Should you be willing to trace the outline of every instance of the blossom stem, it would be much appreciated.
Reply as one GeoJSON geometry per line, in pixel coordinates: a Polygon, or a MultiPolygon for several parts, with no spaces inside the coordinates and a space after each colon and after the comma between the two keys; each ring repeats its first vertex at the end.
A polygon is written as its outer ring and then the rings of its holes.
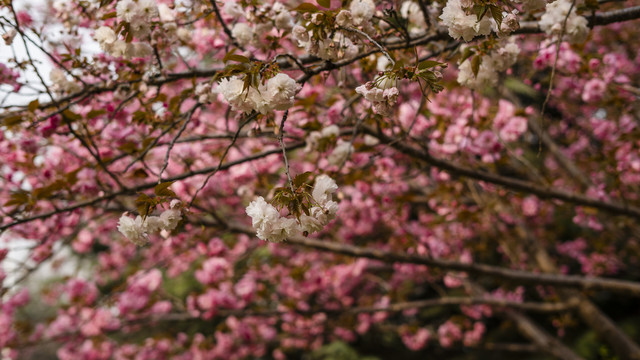
{"type": "Polygon", "coordinates": [[[292,192],[296,192],[293,187],[293,182],[290,174],[289,165],[283,138],[284,138],[284,125],[288,116],[288,110],[286,110],[283,115],[279,130],[277,137],[279,141],[282,150],[285,166],[285,170],[287,177],[289,186],[292,192]]]}

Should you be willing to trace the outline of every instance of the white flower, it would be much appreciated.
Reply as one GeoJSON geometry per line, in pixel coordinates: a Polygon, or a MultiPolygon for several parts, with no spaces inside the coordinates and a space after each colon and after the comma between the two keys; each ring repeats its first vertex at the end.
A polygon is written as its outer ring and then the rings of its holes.
{"type": "Polygon", "coordinates": [[[63,71],[59,69],[55,68],[53,69],[52,69],[49,76],[51,81],[55,84],[59,84],[63,83],[67,81],[66,77],[63,71]]]}
{"type": "Polygon", "coordinates": [[[301,87],[294,79],[283,73],[280,73],[267,81],[267,88],[268,98],[271,100],[273,108],[280,110],[285,110],[293,106],[295,94],[299,91],[301,87]]]}
{"type": "Polygon", "coordinates": [[[330,200],[325,203],[322,207],[314,207],[310,210],[311,216],[318,220],[324,226],[328,224],[331,220],[335,219],[339,207],[337,202],[330,200]]]}
{"type": "Polygon", "coordinates": [[[118,231],[122,233],[126,237],[136,245],[141,246],[148,242],[148,238],[142,218],[138,216],[134,219],[130,218],[125,211],[119,220],[118,227],[118,231]]]}
{"type": "Polygon", "coordinates": [[[353,146],[350,142],[341,140],[343,139],[338,139],[337,145],[327,159],[330,165],[340,165],[347,160],[348,156],[354,152],[355,150],[353,146]]]}
{"type": "Polygon", "coordinates": [[[263,197],[259,196],[256,200],[252,201],[246,209],[246,213],[252,218],[252,226],[257,229],[262,227],[267,224],[275,222],[280,216],[276,208],[272,205],[266,202],[263,197]]]}
{"type": "Polygon", "coordinates": [[[395,86],[396,81],[389,78],[379,78],[371,82],[360,86],[355,89],[357,93],[361,94],[364,98],[372,103],[375,111],[377,113],[384,116],[389,116],[397,102],[399,94],[399,90],[395,86]]]}
{"type": "Polygon", "coordinates": [[[539,24],[540,28],[549,35],[558,36],[562,33],[562,26],[566,20],[566,28],[564,33],[567,37],[568,41],[572,43],[580,43],[585,41],[589,33],[588,22],[584,17],[576,14],[576,6],[572,6],[571,0],[558,0],[546,5],[546,10],[540,19],[539,24]],[[571,8],[571,13],[569,13],[571,8]]]}
{"type": "Polygon", "coordinates": [[[170,209],[165,211],[160,215],[160,219],[164,230],[171,231],[175,229],[179,223],[182,217],[179,210],[170,209]]]}
{"type": "Polygon", "coordinates": [[[314,188],[312,192],[312,196],[318,204],[323,205],[331,199],[331,195],[337,191],[338,187],[335,180],[324,174],[317,176],[314,183],[314,188]]]}
{"type": "Polygon", "coordinates": [[[129,28],[131,32],[136,38],[141,39],[147,37],[150,33],[151,30],[150,23],[143,19],[139,17],[134,19],[135,21],[130,22],[130,26],[129,28]]]}
{"type": "Polygon", "coordinates": [[[174,11],[165,4],[159,4],[158,7],[158,13],[159,17],[162,22],[171,22],[175,21],[175,15],[174,11]]]}
{"type": "Polygon", "coordinates": [[[515,42],[515,38],[510,38],[508,42],[503,41],[498,48],[493,50],[488,56],[484,56],[480,65],[479,70],[476,77],[473,73],[470,60],[467,60],[460,65],[457,81],[462,85],[472,89],[481,89],[488,86],[496,86],[499,77],[498,72],[505,71],[515,63],[519,54],[520,50],[518,46],[515,42]]]}
{"type": "Polygon", "coordinates": [[[257,90],[253,88],[249,88],[248,91],[249,94],[247,100],[246,106],[250,107],[258,112],[262,114],[266,114],[273,110],[273,103],[271,97],[271,95],[268,91],[266,86],[261,84],[257,90]]]}
{"type": "Polygon", "coordinates": [[[461,37],[466,41],[471,41],[476,35],[488,35],[491,31],[491,24],[490,17],[486,16],[478,23],[476,15],[467,15],[463,9],[460,0],[448,0],[440,18],[448,29],[449,35],[455,39],[459,39],[461,37]]]}
{"type": "Polygon", "coordinates": [[[377,138],[367,134],[367,135],[364,136],[364,144],[367,146],[371,146],[371,147],[379,144],[379,140],[377,138]]]}
{"type": "Polygon", "coordinates": [[[336,17],[336,24],[340,26],[345,27],[351,26],[353,19],[353,17],[350,11],[346,10],[341,10],[336,17]]]}
{"type": "Polygon", "coordinates": [[[160,217],[156,216],[147,216],[144,222],[143,223],[143,229],[145,233],[149,234],[158,232],[164,229],[164,224],[160,217]]]}
{"type": "Polygon", "coordinates": [[[255,200],[246,208],[246,212],[252,219],[252,225],[256,231],[257,237],[265,241],[280,242],[298,233],[299,228],[297,220],[281,217],[275,207],[265,201],[263,197],[259,197],[255,200]]]}
{"type": "Polygon", "coordinates": [[[501,31],[507,34],[509,34],[518,29],[519,29],[519,23],[517,15],[513,13],[508,13],[503,19],[501,26],[501,31]]]}
{"type": "Polygon", "coordinates": [[[253,37],[253,31],[249,25],[245,23],[238,23],[234,25],[232,31],[232,35],[237,41],[241,46],[247,45],[252,41],[253,37]]]}
{"type": "Polygon", "coordinates": [[[151,55],[153,52],[153,48],[147,43],[137,42],[135,43],[130,43],[131,47],[130,52],[127,52],[133,57],[145,57],[151,55]]]}
{"type": "Polygon", "coordinates": [[[331,125],[324,128],[320,131],[314,131],[310,132],[306,139],[306,143],[305,152],[310,152],[314,150],[318,149],[319,141],[324,138],[331,138],[332,136],[336,138],[340,135],[340,128],[336,125],[331,125]]]}
{"type": "Polygon", "coordinates": [[[350,6],[350,11],[353,18],[353,25],[359,25],[370,20],[373,16],[375,12],[375,3],[371,0],[354,0],[350,6]]]}
{"type": "MultiPolygon", "coordinates": [[[[321,220],[315,217],[304,214],[302,214],[300,218],[300,231],[310,233],[321,231],[325,225],[321,220]]],[[[318,208],[319,207],[314,207],[314,208],[318,208]]],[[[317,213],[317,211],[314,212],[317,213]]]]}
{"type": "Polygon", "coordinates": [[[13,28],[11,28],[5,34],[4,33],[2,37],[5,43],[5,45],[10,45],[12,44],[14,39],[17,34],[17,30],[13,28]]]}
{"type": "Polygon", "coordinates": [[[340,128],[336,125],[331,125],[322,129],[321,134],[323,138],[328,138],[332,136],[333,136],[337,138],[339,136],[340,132],[340,128]]]}
{"type": "Polygon", "coordinates": [[[292,30],[292,37],[300,43],[299,46],[304,46],[303,44],[308,42],[309,40],[309,34],[307,30],[307,29],[302,26],[298,25],[295,25],[292,30]]]}
{"type": "Polygon", "coordinates": [[[404,19],[405,18],[409,20],[410,30],[413,33],[417,33],[424,32],[427,26],[425,20],[424,16],[420,7],[417,2],[411,1],[404,1],[400,9],[400,13],[404,19]]]}
{"type": "Polygon", "coordinates": [[[61,69],[53,68],[50,73],[50,79],[53,84],[52,89],[55,91],[60,92],[73,93],[78,91],[82,88],[78,84],[73,81],[67,80],[65,73],[61,69]]]}
{"type": "Polygon", "coordinates": [[[94,36],[95,40],[99,43],[102,48],[105,49],[105,46],[111,45],[117,40],[117,36],[112,28],[104,26],[102,26],[96,30],[94,36]]]}
{"type": "Polygon", "coordinates": [[[299,228],[297,221],[293,219],[282,217],[280,217],[273,225],[268,227],[268,231],[258,231],[257,236],[263,240],[274,242],[281,242],[285,240],[289,237],[294,236],[298,234],[299,228]]]}
{"type": "Polygon", "coordinates": [[[144,15],[147,20],[151,20],[159,16],[159,10],[157,5],[156,4],[156,0],[139,0],[138,3],[139,13],[143,15],[144,15]]]}
{"type": "Polygon", "coordinates": [[[244,11],[240,5],[234,1],[225,1],[223,9],[224,12],[231,16],[235,18],[237,18],[244,15],[244,11]]]}
{"type": "Polygon", "coordinates": [[[250,112],[254,107],[248,102],[249,98],[247,94],[243,91],[244,87],[244,82],[235,76],[234,77],[222,79],[218,85],[216,92],[222,94],[225,99],[231,106],[234,110],[238,110],[246,112],[250,112]]]}
{"type": "Polygon", "coordinates": [[[117,16],[120,19],[127,22],[131,22],[134,18],[139,16],[140,14],[138,6],[134,1],[130,0],[120,0],[116,6],[117,16]]]}
{"type": "Polygon", "coordinates": [[[392,65],[389,59],[385,56],[380,56],[377,58],[376,65],[376,70],[380,72],[383,72],[389,69],[392,65]]]}
{"type": "MultiPolygon", "coordinates": [[[[291,30],[293,27],[293,18],[291,17],[291,13],[286,8],[282,7],[281,11],[277,11],[276,14],[276,27],[281,30],[291,30]]],[[[279,4],[281,3],[277,3],[275,4],[279,4]]]]}

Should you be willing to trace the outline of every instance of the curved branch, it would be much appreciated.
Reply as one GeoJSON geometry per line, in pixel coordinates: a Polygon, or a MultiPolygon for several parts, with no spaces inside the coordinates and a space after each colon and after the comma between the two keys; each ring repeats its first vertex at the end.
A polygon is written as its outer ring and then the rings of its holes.
{"type": "Polygon", "coordinates": [[[607,202],[579,194],[574,193],[543,186],[527,181],[499,175],[476,169],[465,167],[443,159],[436,158],[427,152],[415,148],[403,142],[396,141],[390,137],[375,130],[367,126],[363,126],[362,131],[377,138],[383,143],[387,144],[402,153],[411,157],[422,161],[430,165],[457,175],[464,176],[477,180],[484,181],[518,191],[533,194],[541,198],[550,198],[564,201],[579,205],[591,207],[617,214],[631,216],[640,219],[640,208],[630,205],[614,202],[607,202]]]}
{"type": "MultiPolygon", "coordinates": [[[[539,273],[508,269],[484,264],[469,264],[447,260],[437,259],[416,255],[388,252],[383,250],[360,247],[339,243],[300,237],[288,238],[289,243],[310,248],[357,257],[363,257],[391,263],[410,263],[448,270],[461,271],[472,274],[488,276],[503,280],[516,282],[520,284],[546,285],[580,289],[585,290],[600,290],[640,297],[640,283],[622,280],[594,277],[586,277],[574,275],[562,275],[539,273]]],[[[252,230],[232,225],[232,230],[254,235],[252,230]]]]}

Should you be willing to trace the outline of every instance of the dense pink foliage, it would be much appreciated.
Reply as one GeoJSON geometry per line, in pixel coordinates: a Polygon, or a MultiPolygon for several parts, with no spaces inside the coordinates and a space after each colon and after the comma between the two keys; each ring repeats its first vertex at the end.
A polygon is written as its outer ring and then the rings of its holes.
{"type": "MultiPolygon", "coordinates": [[[[489,73],[491,78],[471,89],[460,85],[465,48],[450,46],[453,27],[442,13],[448,1],[425,3],[426,15],[416,1],[318,1],[320,11],[306,12],[300,1],[213,2],[196,0],[182,5],[169,0],[103,1],[59,1],[27,9],[0,4],[7,51],[18,42],[36,43],[42,58],[0,64],[0,90],[13,96],[0,113],[0,285],[0,349],[2,358],[32,358],[42,346],[62,359],[201,359],[296,358],[341,341],[366,350],[380,336],[405,353],[442,354],[462,348],[476,349],[518,326],[504,320],[513,313],[528,310],[522,303],[554,304],[570,294],[562,287],[534,281],[524,284],[467,271],[473,264],[488,264],[508,270],[619,279],[638,285],[640,264],[638,216],[640,176],[640,61],[638,20],[594,26],[583,43],[545,34],[536,21],[546,10],[526,10],[511,41],[521,50],[502,71],[492,57],[508,47],[505,32],[479,36],[466,43],[482,61],[474,81],[489,73]],[[316,231],[289,231],[290,242],[266,243],[255,236],[261,219],[249,218],[247,207],[260,196],[269,201],[298,174],[312,173],[297,193],[307,193],[323,221],[316,231]],[[313,184],[324,173],[336,182],[338,190],[326,191],[323,205],[311,195],[313,184]],[[342,249],[304,244],[305,238],[377,251],[378,259],[342,249]],[[234,95],[233,76],[256,65],[255,81],[234,95]],[[389,259],[388,252],[448,262],[440,265],[389,259]],[[417,78],[421,60],[439,61],[427,69],[434,79],[417,78]],[[308,30],[322,28],[326,17],[332,18],[331,37],[308,30]],[[41,60],[52,63],[52,74],[35,73],[41,60]],[[336,25],[344,8],[351,10],[349,25],[336,25]],[[146,15],[130,15],[127,8],[149,5],[146,15]],[[147,215],[144,202],[141,193],[157,201],[147,215]],[[404,19],[405,33],[390,21],[392,15],[404,19]],[[157,184],[171,182],[169,195],[160,193],[157,184]],[[384,77],[394,71],[406,74],[394,80],[384,77]],[[335,201],[337,210],[330,214],[327,203],[335,201]]],[[[534,319],[555,326],[559,334],[576,325],[558,314],[534,319]]],[[[274,216],[302,227],[300,215],[282,205],[274,216]]],[[[632,1],[602,4],[597,13],[633,7],[632,1]]],[[[521,3],[499,2],[505,11],[521,3]]],[[[592,13],[581,7],[586,20],[592,13]]]]}

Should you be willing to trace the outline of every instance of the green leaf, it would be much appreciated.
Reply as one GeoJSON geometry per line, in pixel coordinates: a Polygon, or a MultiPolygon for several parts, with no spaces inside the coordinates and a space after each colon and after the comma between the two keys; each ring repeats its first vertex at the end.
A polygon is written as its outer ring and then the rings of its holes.
{"type": "Polygon", "coordinates": [[[33,112],[38,109],[39,105],[39,100],[37,99],[32,101],[28,104],[28,111],[33,112]]]}
{"type": "Polygon", "coordinates": [[[71,186],[76,184],[78,180],[77,176],[78,172],[84,168],[80,167],[79,168],[70,172],[65,175],[66,182],[71,186]]]}
{"type": "Polygon", "coordinates": [[[472,58],[471,62],[472,70],[475,76],[477,77],[482,60],[482,56],[478,55],[473,58],[472,58]]]}
{"type": "Polygon", "coordinates": [[[9,127],[14,126],[20,124],[23,120],[22,116],[18,115],[14,115],[6,118],[2,120],[2,124],[9,127]]]}
{"type": "Polygon", "coordinates": [[[81,120],[82,118],[81,116],[67,109],[68,110],[63,111],[62,114],[64,118],[66,118],[67,121],[72,121],[81,120]]]}
{"type": "Polygon", "coordinates": [[[102,20],[106,20],[111,18],[115,18],[117,16],[117,12],[113,11],[115,12],[111,12],[106,14],[102,16],[102,20]]]}
{"type": "Polygon", "coordinates": [[[139,178],[139,179],[143,178],[147,178],[148,176],[147,172],[143,169],[139,168],[140,169],[136,169],[131,175],[132,178],[139,178]]]}
{"type": "Polygon", "coordinates": [[[474,5],[473,10],[477,17],[477,21],[479,22],[485,15],[489,9],[489,7],[488,6],[480,5],[474,5]]]}
{"type": "Polygon", "coordinates": [[[138,212],[140,216],[145,217],[149,215],[155,208],[157,204],[155,200],[149,196],[143,193],[142,192],[135,201],[138,212]]]}
{"type": "Polygon", "coordinates": [[[462,57],[460,61],[460,63],[464,62],[466,60],[470,57],[474,55],[475,52],[474,51],[473,47],[467,47],[466,49],[465,47],[463,54],[462,52],[462,57]]]}
{"type": "Polygon", "coordinates": [[[99,110],[91,110],[87,115],[87,119],[93,119],[106,113],[106,110],[102,109],[97,109],[99,110]]]}
{"type": "Polygon", "coordinates": [[[20,205],[26,204],[29,202],[30,198],[30,194],[23,190],[21,190],[12,194],[11,193],[10,199],[3,205],[5,206],[20,205]]]}
{"type": "Polygon", "coordinates": [[[499,29],[503,19],[502,10],[500,7],[494,5],[490,5],[489,8],[490,8],[493,19],[495,20],[498,25],[498,29],[499,29]]]}
{"type": "Polygon", "coordinates": [[[331,0],[316,0],[317,3],[321,6],[328,9],[329,8],[331,7],[331,0]]]}
{"type": "Polygon", "coordinates": [[[318,12],[319,10],[316,6],[310,3],[303,3],[301,4],[292,10],[300,13],[313,12],[318,12]]]}
{"type": "Polygon", "coordinates": [[[134,113],[132,117],[132,121],[136,123],[140,123],[144,122],[147,118],[147,113],[139,110],[135,112],[134,113]]]}
{"type": "Polygon", "coordinates": [[[430,60],[426,60],[424,61],[423,61],[418,64],[418,69],[421,70],[422,70],[435,67],[440,65],[443,64],[437,61],[430,60]]]}
{"type": "Polygon", "coordinates": [[[250,63],[250,59],[244,56],[234,54],[235,50],[234,48],[233,50],[225,55],[223,59],[223,62],[233,61],[243,63],[250,63]]]}
{"type": "Polygon", "coordinates": [[[176,197],[176,194],[170,189],[169,188],[174,182],[172,181],[170,182],[161,183],[157,185],[156,185],[154,189],[154,193],[158,196],[172,197],[176,197]]]}
{"type": "Polygon", "coordinates": [[[303,185],[309,178],[312,174],[312,172],[308,171],[297,175],[293,180],[293,184],[295,188],[297,188],[303,185]]]}

